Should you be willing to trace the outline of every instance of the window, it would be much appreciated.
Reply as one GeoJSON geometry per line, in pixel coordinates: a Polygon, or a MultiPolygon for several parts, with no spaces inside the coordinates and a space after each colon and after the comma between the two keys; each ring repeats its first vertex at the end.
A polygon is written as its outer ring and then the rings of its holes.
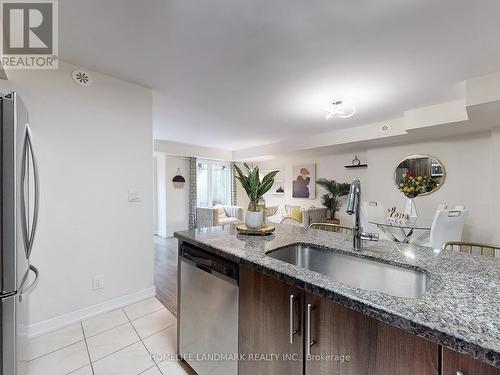
{"type": "Polygon", "coordinates": [[[231,204],[231,183],[230,164],[228,163],[213,161],[198,161],[197,168],[197,205],[200,207],[212,207],[216,205],[227,205],[231,204]]]}

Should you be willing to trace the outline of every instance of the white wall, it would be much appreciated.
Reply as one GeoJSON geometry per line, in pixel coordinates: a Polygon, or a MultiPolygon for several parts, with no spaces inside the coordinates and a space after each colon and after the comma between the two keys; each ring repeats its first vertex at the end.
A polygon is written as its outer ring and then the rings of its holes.
{"type": "Polygon", "coordinates": [[[173,236],[174,231],[187,230],[189,226],[189,186],[190,182],[189,175],[189,161],[185,158],[171,156],[167,156],[166,169],[167,187],[166,191],[167,195],[167,236],[173,236]],[[178,167],[183,175],[187,182],[181,187],[175,185],[172,181],[173,177],[177,174],[178,167]]]}
{"type": "MultiPolygon", "coordinates": [[[[436,206],[442,202],[452,206],[464,203],[470,210],[464,234],[464,239],[499,243],[500,239],[495,228],[494,214],[500,210],[500,199],[494,200],[500,187],[499,176],[494,176],[496,185],[493,185],[493,172],[500,164],[500,130],[493,135],[489,132],[414,144],[382,147],[369,149],[362,152],[331,154],[302,153],[298,156],[283,156],[270,161],[258,163],[261,169],[281,169],[285,178],[286,193],[283,198],[267,194],[266,201],[269,206],[282,203],[306,206],[321,206],[322,189],[317,186],[317,200],[291,199],[291,169],[293,165],[303,163],[317,163],[316,177],[335,178],[339,182],[349,182],[356,178],[362,180],[363,200],[370,201],[380,200],[387,206],[396,205],[402,212],[406,199],[393,184],[393,175],[396,164],[406,156],[419,153],[432,155],[442,161],[447,171],[446,181],[440,190],[428,196],[418,197],[416,203],[420,216],[432,219],[436,206]],[[350,164],[355,153],[359,155],[360,159],[369,164],[368,169],[345,169],[344,165],[350,164]],[[492,164],[492,150],[495,150],[497,161],[492,164]],[[492,204],[496,200],[496,210],[492,204]]],[[[344,224],[352,224],[352,218],[345,215],[345,203],[338,216],[344,224]]],[[[239,187],[239,205],[246,206],[244,195],[239,187]]]]}
{"type": "Polygon", "coordinates": [[[92,73],[95,81],[91,87],[79,87],[71,81],[72,65],[60,62],[58,71],[8,71],[9,81],[0,82],[0,89],[4,92],[14,89],[21,95],[28,109],[40,169],[41,189],[40,219],[31,262],[40,269],[40,278],[36,289],[31,296],[29,315],[30,323],[36,323],[113,299],[153,288],[153,246],[152,242],[153,222],[153,150],[151,118],[152,99],[150,90],[97,73],[92,73]],[[130,188],[143,190],[143,202],[128,203],[128,192],[130,188]],[[92,291],[92,280],[95,275],[104,275],[104,289],[92,291]]]}
{"type": "Polygon", "coordinates": [[[493,235],[492,238],[492,243],[496,244],[500,244],[500,227],[498,223],[498,218],[497,216],[500,211],[500,173],[498,173],[500,162],[500,128],[495,128],[492,132],[492,143],[491,148],[492,156],[491,161],[492,181],[492,193],[493,203],[492,208],[493,212],[491,218],[491,223],[493,235]]]}
{"type": "Polygon", "coordinates": [[[155,234],[162,237],[167,237],[167,195],[166,188],[167,190],[166,181],[166,154],[154,152],[155,168],[155,192],[156,196],[155,203],[155,234]]]}
{"type": "Polygon", "coordinates": [[[189,169],[189,159],[182,157],[170,156],[163,153],[155,152],[155,156],[158,168],[157,173],[158,189],[158,224],[156,234],[163,237],[172,237],[175,231],[187,230],[189,226],[189,186],[190,182],[189,169]],[[181,175],[185,178],[186,182],[183,186],[174,184],[172,180],[177,173],[180,168],[181,175]]]}
{"type": "Polygon", "coordinates": [[[226,160],[232,160],[232,152],[229,150],[195,145],[157,139],[154,142],[154,151],[161,152],[171,155],[185,157],[196,157],[205,159],[226,160]]]}

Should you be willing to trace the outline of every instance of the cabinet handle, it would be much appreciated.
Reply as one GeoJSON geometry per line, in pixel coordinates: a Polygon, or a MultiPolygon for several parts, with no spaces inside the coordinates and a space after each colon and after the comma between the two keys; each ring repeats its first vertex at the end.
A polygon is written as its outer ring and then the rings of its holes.
{"type": "Polygon", "coordinates": [[[289,300],[289,340],[290,344],[294,344],[294,336],[299,331],[295,329],[294,315],[294,304],[296,300],[294,295],[292,294],[291,293],[289,300]]]}
{"type": "Polygon", "coordinates": [[[311,347],[316,343],[311,337],[311,313],[314,308],[311,304],[307,304],[306,315],[306,355],[310,356],[311,354],[311,347]]]}

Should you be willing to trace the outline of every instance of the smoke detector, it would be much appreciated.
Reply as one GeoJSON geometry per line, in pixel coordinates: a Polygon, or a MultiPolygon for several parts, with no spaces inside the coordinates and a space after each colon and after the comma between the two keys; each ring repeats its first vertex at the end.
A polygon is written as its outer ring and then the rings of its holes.
{"type": "Polygon", "coordinates": [[[81,69],[77,69],[72,72],[72,78],[75,84],[86,87],[91,86],[93,82],[93,80],[89,72],[86,71],[81,69]]]}
{"type": "Polygon", "coordinates": [[[381,124],[380,131],[380,132],[384,133],[389,131],[390,129],[390,125],[386,124],[382,125],[381,124]]]}

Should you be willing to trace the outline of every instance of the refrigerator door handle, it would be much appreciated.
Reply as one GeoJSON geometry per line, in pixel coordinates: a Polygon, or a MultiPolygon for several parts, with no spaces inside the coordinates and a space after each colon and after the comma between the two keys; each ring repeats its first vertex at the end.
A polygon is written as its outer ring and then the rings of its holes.
{"type": "Polygon", "coordinates": [[[31,252],[38,221],[39,207],[39,180],[37,159],[33,150],[31,131],[29,125],[26,123],[26,128],[22,159],[21,174],[21,214],[22,235],[23,237],[26,257],[29,259],[31,252]],[[34,184],[34,210],[32,223],[28,223],[29,219],[29,207],[26,202],[26,181],[30,160],[33,166],[34,184]]]}
{"type": "Polygon", "coordinates": [[[29,247],[27,256],[29,260],[31,254],[33,245],[38,222],[39,210],[39,204],[40,200],[39,197],[40,193],[39,184],[39,176],[37,159],[35,153],[33,149],[32,138],[30,126],[27,123],[26,127],[27,133],[27,138],[29,145],[29,149],[32,163],[33,167],[34,185],[34,209],[33,218],[29,240],[29,247]]]}
{"type": "Polygon", "coordinates": [[[27,207],[26,198],[26,180],[27,174],[28,152],[28,137],[27,126],[25,130],[23,146],[21,167],[20,198],[20,205],[21,213],[20,217],[21,223],[21,229],[25,251],[26,257],[28,257],[29,251],[28,222],[28,218],[26,217],[30,214],[26,211],[30,209],[27,207]]]}
{"type": "Polygon", "coordinates": [[[28,287],[24,289],[24,286],[21,290],[21,292],[19,296],[21,300],[29,294],[36,285],[38,281],[39,277],[39,272],[37,268],[35,266],[31,265],[30,264],[29,270],[34,273],[35,277],[28,287]]]}

